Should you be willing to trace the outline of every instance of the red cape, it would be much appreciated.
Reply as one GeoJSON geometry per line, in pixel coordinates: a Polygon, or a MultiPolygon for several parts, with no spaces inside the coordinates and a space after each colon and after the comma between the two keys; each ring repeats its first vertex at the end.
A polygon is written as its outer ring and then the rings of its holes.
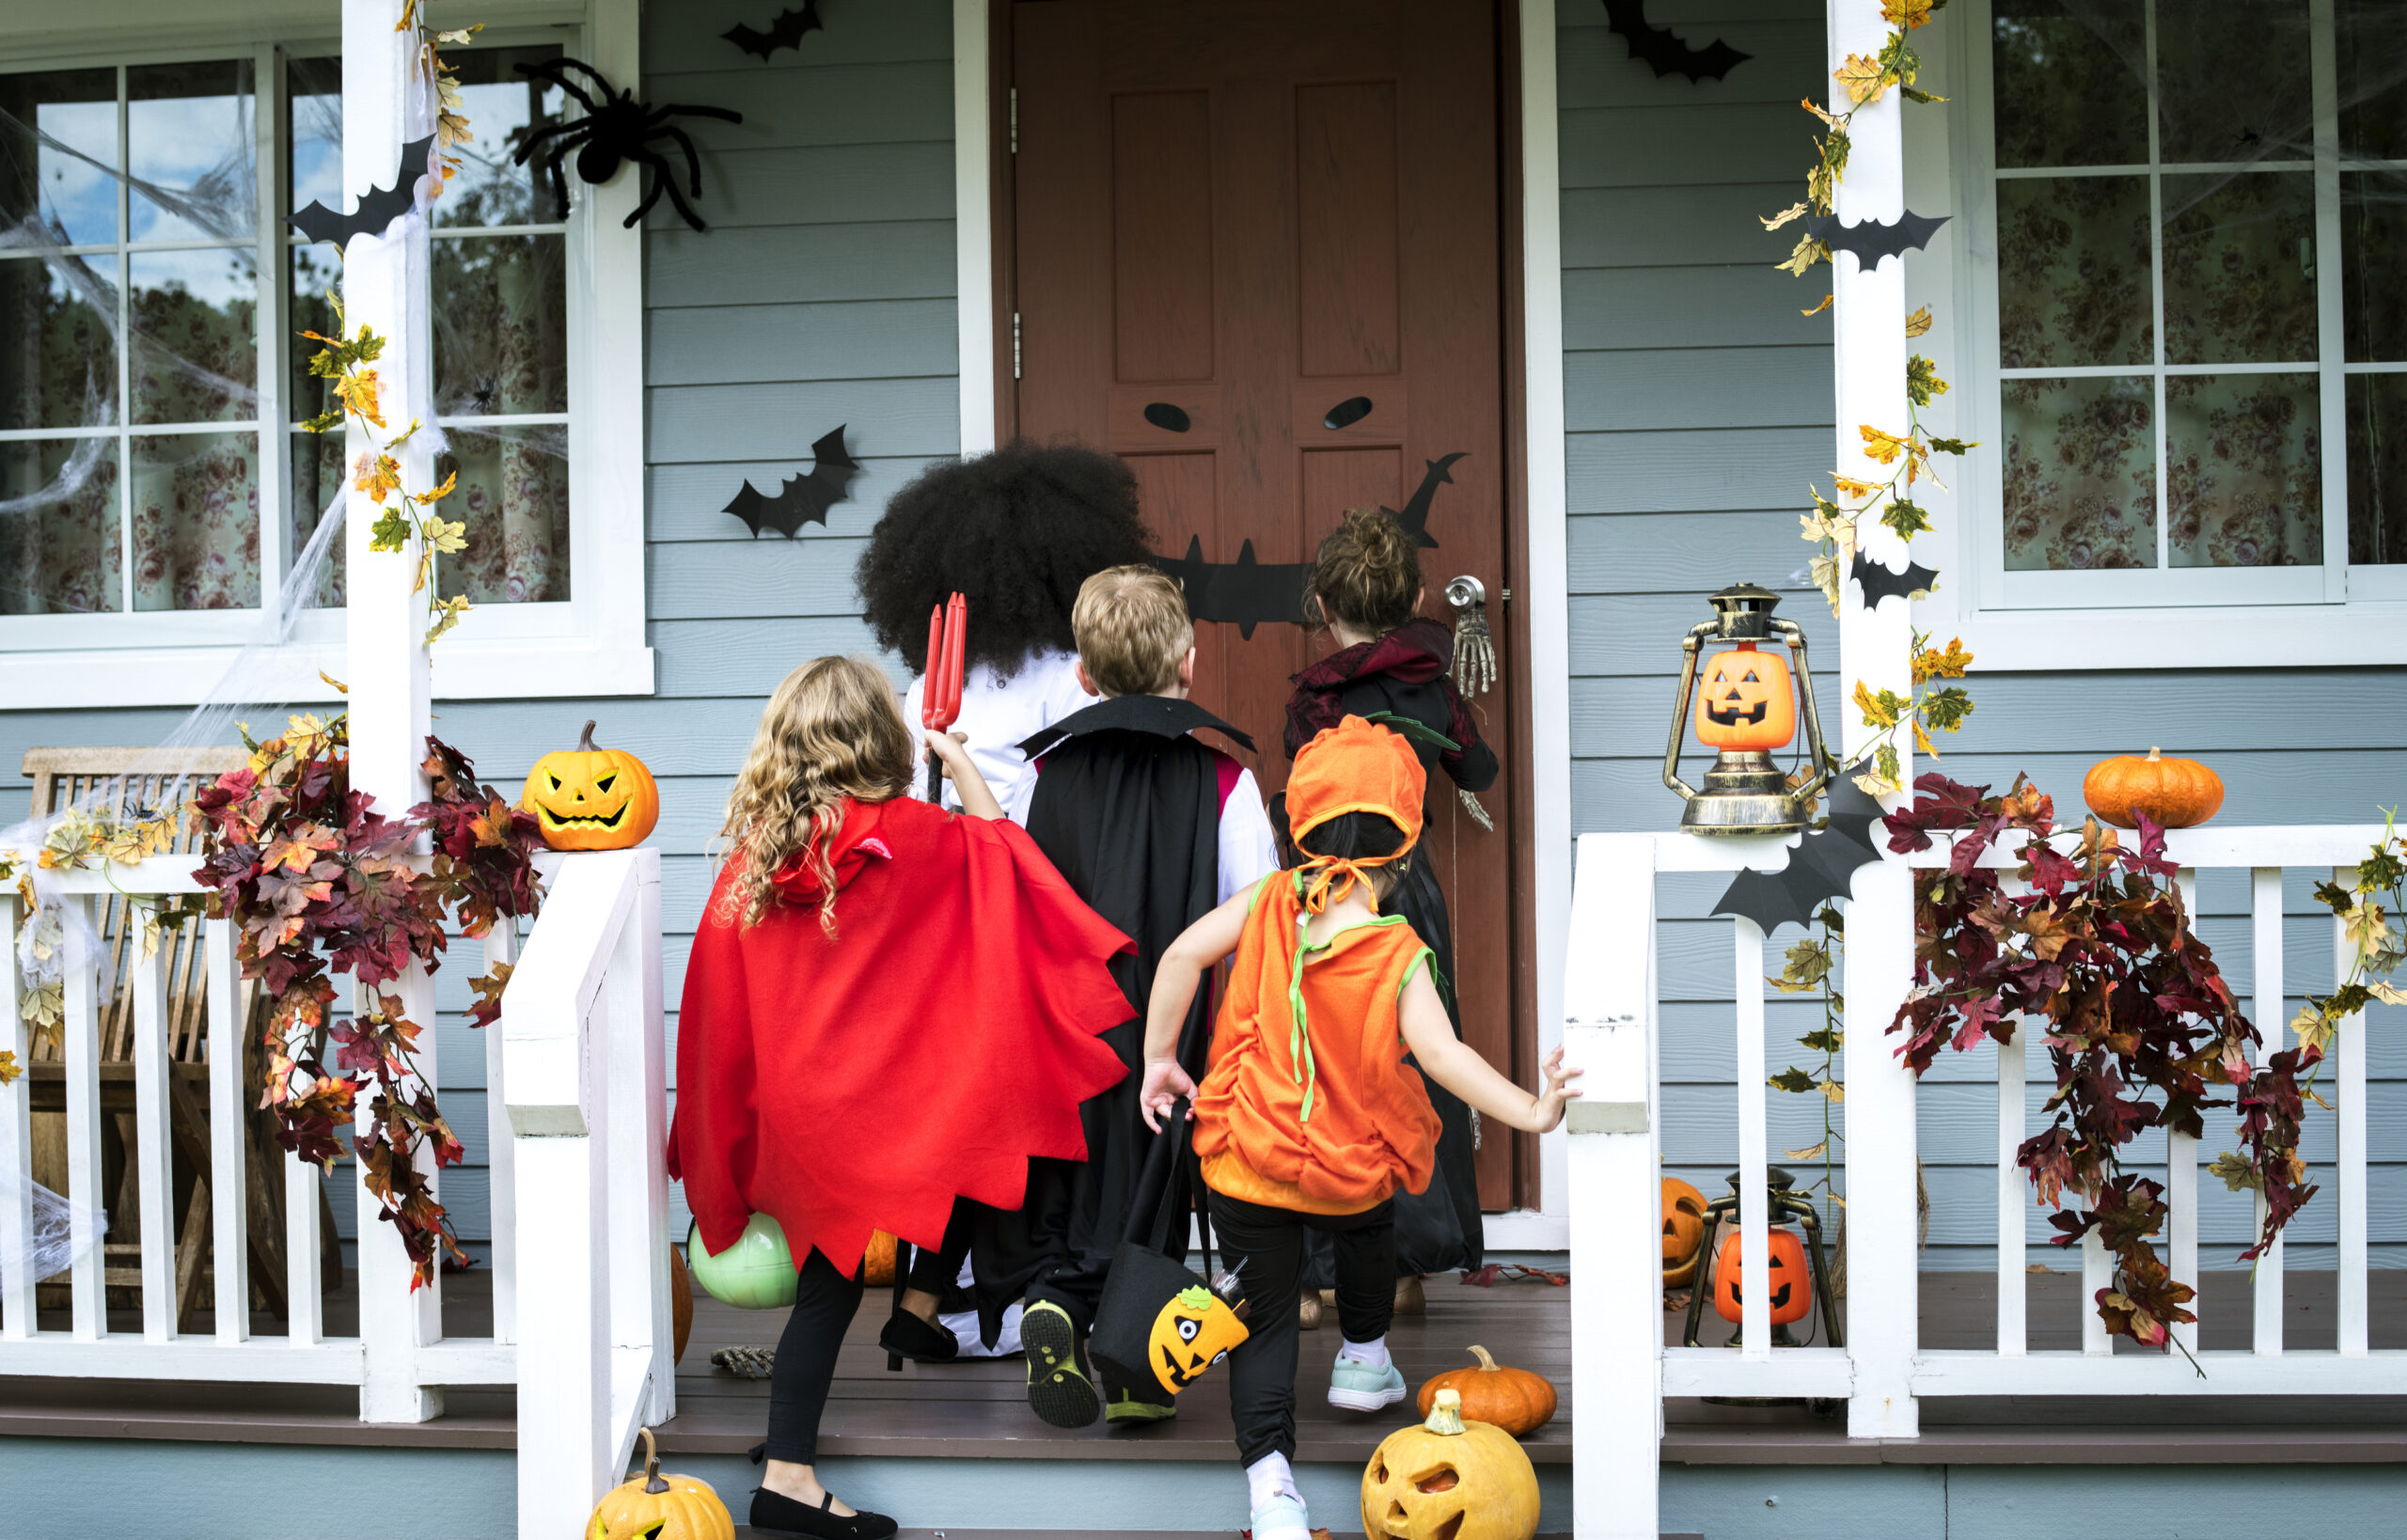
{"type": "Polygon", "coordinates": [[[798,1263],[814,1247],[849,1274],[877,1228],[924,1247],[938,1247],[956,1194],[1009,1210],[1022,1203],[1030,1157],[1085,1158],[1079,1103],[1120,1080],[1125,1067],[1099,1035],[1132,1014],[1106,962],[1132,944],[1077,897],[1018,825],[959,816],[911,799],[850,805],[830,854],[840,892],[833,942],[819,928],[819,887],[794,860],[775,879],[784,899],[749,929],[716,918],[736,863],[722,873],[694,937],[679,1023],[677,1108],[669,1137],[669,1173],[682,1180],[703,1243],[714,1251],[732,1244],[755,1210],[776,1217],[798,1263]]]}

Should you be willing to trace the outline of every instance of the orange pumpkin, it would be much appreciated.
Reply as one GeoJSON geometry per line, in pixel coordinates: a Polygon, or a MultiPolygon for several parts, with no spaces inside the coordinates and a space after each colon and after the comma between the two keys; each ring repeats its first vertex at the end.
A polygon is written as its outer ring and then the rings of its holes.
{"type": "Polygon", "coordinates": [[[2093,766],[2084,779],[2084,798],[2091,811],[2107,823],[2122,828],[2137,827],[2137,815],[2144,813],[2154,823],[2168,828],[2192,826],[2208,821],[2220,809],[2224,797],[2223,784],[2213,770],[2195,760],[2163,756],[2161,749],[2152,746],[2146,757],[2114,756],[2093,766]]]}
{"type": "MultiPolygon", "coordinates": [[[[1774,1228],[1769,1234],[1768,1269],[1771,1281],[1769,1292],[1770,1320],[1777,1326],[1804,1318],[1810,1312],[1813,1297],[1806,1253],[1801,1237],[1792,1230],[1774,1228]]],[[[1742,1276],[1739,1232],[1734,1227],[1719,1248],[1714,1265],[1713,1302],[1717,1314],[1729,1322],[1741,1322],[1745,1284],[1742,1276]]]]}
{"type": "Polygon", "coordinates": [[[655,1442],[650,1428],[640,1429],[645,1459],[644,1471],[606,1494],[591,1515],[586,1532],[587,1540],[735,1540],[732,1517],[708,1484],[691,1476],[661,1474],[655,1442]]]}
{"type": "Polygon", "coordinates": [[[627,848],[640,843],[655,827],[660,810],[657,786],[648,768],[630,752],[598,747],[592,738],[596,722],[588,721],[575,749],[551,752],[538,761],[522,793],[521,805],[535,814],[545,844],[554,850],[575,851],[627,848]]]}
{"type": "Polygon", "coordinates": [[[873,1231],[863,1258],[863,1284],[869,1287],[889,1287],[894,1283],[898,1253],[898,1238],[885,1231],[873,1231]]]}
{"type": "Polygon", "coordinates": [[[1695,730],[1701,743],[1719,749],[1747,751],[1771,750],[1785,746],[1794,737],[1796,719],[1794,689],[1786,661],[1775,654],[1759,652],[1752,642],[1741,642],[1732,649],[1713,654],[1705,664],[1694,712],[1695,730]]]}
{"type": "Polygon", "coordinates": [[[1472,1344],[1469,1349],[1478,1361],[1476,1366],[1447,1371],[1432,1377],[1421,1387],[1416,1403],[1424,1418],[1432,1412],[1439,1391],[1451,1389],[1459,1392],[1462,1416],[1470,1420],[1496,1424],[1518,1438],[1550,1422],[1557,1407],[1557,1391],[1549,1380],[1534,1372],[1500,1365],[1486,1348],[1472,1344]]]}
{"type": "Polygon", "coordinates": [[[1695,1186],[1677,1178],[1664,1178],[1661,1183],[1663,1286],[1667,1288],[1685,1287],[1692,1281],[1702,1259],[1704,1212],[1707,1201],[1695,1186]]]}

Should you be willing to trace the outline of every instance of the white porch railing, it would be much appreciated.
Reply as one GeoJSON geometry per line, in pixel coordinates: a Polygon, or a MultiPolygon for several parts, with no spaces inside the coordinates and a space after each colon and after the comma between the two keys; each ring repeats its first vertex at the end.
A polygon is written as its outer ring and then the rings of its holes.
{"type": "MultiPolygon", "coordinates": [[[[1844,1347],[1774,1348],[1766,1290],[1745,1290],[1740,1349],[1662,1346],[1656,892],[1659,874],[1777,868],[1786,859],[1783,841],[1594,833],[1581,839],[1565,996],[1566,1058],[1587,1073],[1568,1124],[1574,1379],[1584,1390],[1574,1433],[1576,1532],[1583,1538],[1657,1535],[1656,1476],[1663,1396],[1855,1397],[1859,1359],[1906,1359],[1911,1395],[2407,1394],[2407,1353],[2368,1348],[2367,1050],[2360,1018],[2346,1027],[2333,1054],[2337,1171],[2315,1202],[2336,1209],[2338,1317],[2335,1350],[2287,1350],[2282,1340],[2283,1253],[2278,1243],[2255,1269],[2252,1349],[2201,1352],[2195,1324],[2176,1330],[2206,1377],[2179,1354],[2116,1354],[2090,1301],[2108,1278],[2108,1258],[2093,1237],[2083,1252],[2081,1349],[2031,1352],[2025,1320],[2025,1226],[2035,1200],[2014,1154],[2026,1136],[2024,1033],[1998,1053],[1997,1346],[1980,1350],[1922,1350],[1915,1313],[1848,1310],[1844,1347]]],[[[2168,836],[2194,923],[2198,870],[2237,869],[2250,872],[2253,997],[2247,1007],[2271,1056],[2286,1038],[2283,871],[2294,867],[2347,882],[2380,826],[2198,827],[2168,836]]],[[[1750,919],[1731,919],[1742,1273],[1768,1276],[1765,935],[1750,919]]],[[[2199,1280],[2197,1140],[2173,1135],[2168,1149],[2168,1260],[2176,1278],[2199,1280]]],[[[1858,1200],[1848,1210],[1849,1249],[1911,1251],[1918,1217],[1910,1202],[1894,1211],[1858,1200]]],[[[1912,1160],[1917,1143],[1909,1103],[1906,1127],[1873,1128],[1870,1108],[1849,1105],[1849,1157],[1912,1160]]],[[[1950,853],[1943,843],[1910,858],[1915,868],[1944,866],[1950,853]]],[[[2333,920],[2334,958],[2344,972],[2355,952],[2333,920]]],[[[1895,1051],[1886,1042],[1849,1044],[1854,1054],[1895,1051]]],[[[1988,865],[2018,864],[2010,849],[1991,853],[1988,865]]]]}
{"type": "MultiPolygon", "coordinates": [[[[140,1197],[141,1330],[109,1329],[101,1235],[76,1234],[68,1330],[39,1330],[32,1244],[31,1095],[23,1080],[0,1098],[0,1375],[418,1387],[518,1385],[521,1534],[572,1533],[624,1464],[640,1423],[664,1422],[675,1410],[667,1270],[666,1083],[661,991],[658,854],[643,850],[542,857],[550,891],[506,993],[501,1028],[486,1035],[495,1328],[491,1338],[457,1339],[423,1332],[427,1300],[378,1249],[362,1248],[357,1284],[362,1333],[329,1337],[321,1285],[319,1172],[292,1155],[284,1156],[288,1334],[251,1333],[245,1125],[259,1093],[244,1078],[244,998],[228,921],[202,921],[206,985],[208,1204],[214,1265],[212,1330],[180,1332],[174,1308],[175,1221],[165,950],[146,960],[130,944],[123,984],[104,983],[102,956],[67,974],[61,1061],[68,1133],[68,1187],[79,1227],[110,1200],[102,1190],[101,1023],[103,987],[130,992],[136,1137],[129,1148],[140,1197]]],[[[69,902],[91,911],[107,897],[192,894],[194,855],[56,875],[69,902]]],[[[0,897],[0,1046],[29,1061],[14,954],[22,901],[0,897]]],[[[485,942],[487,960],[508,961],[519,947],[500,930],[485,942]]],[[[432,1032],[420,1038],[422,1069],[433,1073],[432,1032]]],[[[375,1199],[361,1191],[358,1212],[370,1224],[375,1199]]],[[[363,1408],[401,1402],[363,1393],[363,1408]]]]}

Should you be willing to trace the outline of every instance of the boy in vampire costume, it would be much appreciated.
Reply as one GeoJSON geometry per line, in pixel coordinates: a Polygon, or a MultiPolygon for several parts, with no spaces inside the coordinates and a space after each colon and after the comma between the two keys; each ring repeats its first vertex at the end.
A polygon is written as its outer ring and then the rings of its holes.
{"type": "MultiPolygon", "coordinates": [[[[1128,1020],[1104,1036],[1132,1072],[1141,1062],[1145,1006],[1158,958],[1188,925],[1279,867],[1274,839],[1254,778],[1236,760],[1189,734],[1207,728],[1252,751],[1249,737],[1186,699],[1194,668],[1194,633],[1180,588],[1152,565],[1126,565],[1097,574],[1081,586],[1073,611],[1079,684],[1101,699],[1027,738],[1021,746],[1037,769],[1026,824],[1030,837],[1080,898],[1136,942],[1110,966],[1132,1005],[1128,1020]]],[[[1082,1104],[1087,1161],[1032,1160],[1026,1205],[994,1222],[1015,1237],[1028,1273],[1022,1327],[1030,1406],[1048,1422],[1064,1427],[1089,1425],[1102,1410],[1117,1422],[1169,1417],[1172,1405],[1116,1386],[1098,1389],[1083,1349],[1117,1245],[1134,1223],[1150,1223],[1156,1194],[1140,1190],[1154,1136],[1144,1127],[1135,1075],[1082,1104]]],[[[1179,1040],[1178,1054],[1200,1079],[1211,1036],[1210,999],[1198,998],[1179,1040]]],[[[1175,1224],[1182,1253],[1188,1227],[1175,1224]]]]}

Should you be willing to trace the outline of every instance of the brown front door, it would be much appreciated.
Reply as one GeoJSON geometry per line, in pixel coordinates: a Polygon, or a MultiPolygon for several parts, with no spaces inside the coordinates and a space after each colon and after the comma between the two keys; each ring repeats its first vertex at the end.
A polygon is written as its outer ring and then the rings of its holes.
{"type": "MultiPolygon", "coordinates": [[[[1497,27],[1493,7],[1464,0],[1255,0],[1242,4],[1019,0],[1009,18],[1017,152],[1012,156],[1012,305],[1018,317],[1015,431],[1033,439],[1073,438],[1119,452],[1135,467],[1162,554],[1228,563],[1303,564],[1349,506],[1407,508],[1431,463],[1460,454],[1427,502],[1426,614],[1451,616],[1441,591],[1460,573],[1483,582],[1500,639],[1507,557],[1497,27]]],[[[1439,785],[1427,848],[1450,900],[1465,1037],[1495,1064],[1515,1066],[1509,776],[1486,795],[1498,832],[1484,832],[1439,785]]],[[[1201,627],[1197,699],[1256,738],[1266,794],[1282,785],[1287,762],[1278,746],[1290,676],[1330,646],[1326,638],[1284,621],[1201,627]]],[[[1494,1208],[1514,1201],[1511,1140],[1490,1136],[1479,1153],[1482,1200],[1494,1208]]],[[[1487,737],[1503,753],[1518,660],[1505,656],[1506,680],[1476,703],[1487,737]]]]}

